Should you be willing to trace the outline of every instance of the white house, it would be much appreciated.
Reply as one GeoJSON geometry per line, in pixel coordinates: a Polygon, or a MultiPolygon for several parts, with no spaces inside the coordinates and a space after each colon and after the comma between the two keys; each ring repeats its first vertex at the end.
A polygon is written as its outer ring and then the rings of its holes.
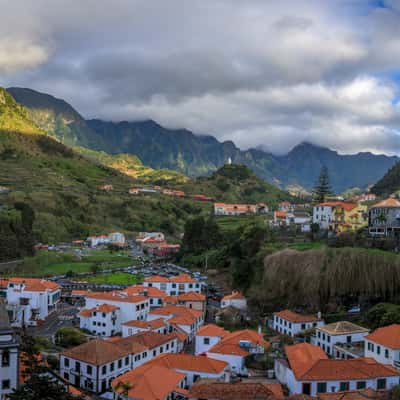
{"type": "Polygon", "coordinates": [[[41,279],[27,278],[16,278],[8,278],[6,295],[7,303],[7,308],[11,315],[11,322],[12,326],[21,327],[25,325],[30,326],[36,326],[38,322],[46,319],[51,312],[55,311],[61,295],[61,290],[59,285],[51,281],[41,279]]]}
{"type": "Polygon", "coordinates": [[[221,301],[221,308],[232,307],[242,310],[246,310],[247,308],[247,301],[245,297],[241,293],[237,291],[233,291],[232,293],[223,297],[221,301]]]}
{"type": "Polygon", "coordinates": [[[18,386],[18,379],[19,373],[18,369],[19,363],[19,342],[14,332],[11,327],[7,311],[6,310],[4,302],[0,298],[0,399],[2,400],[18,386]]]}
{"type": "Polygon", "coordinates": [[[206,353],[208,357],[226,362],[229,364],[231,371],[239,375],[247,375],[248,371],[245,365],[245,358],[252,354],[263,354],[269,345],[269,343],[264,340],[261,334],[251,330],[243,330],[239,331],[233,332],[225,336],[215,345],[209,349],[206,353]]]}
{"type": "Polygon", "coordinates": [[[110,243],[110,240],[108,236],[106,235],[103,235],[99,236],[91,236],[86,239],[86,240],[90,247],[94,248],[100,245],[105,245],[110,243]]]}
{"type": "Polygon", "coordinates": [[[324,325],[324,321],[322,320],[320,315],[316,316],[308,315],[304,315],[293,312],[289,310],[282,310],[284,311],[277,312],[273,314],[272,325],[272,329],[282,334],[287,335],[292,337],[305,331],[309,329],[318,327],[324,325]]]}
{"type": "Polygon", "coordinates": [[[368,329],[362,327],[347,321],[341,321],[317,327],[315,337],[315,344],[319,346],[329,355],[338,358],[343,354],[340,348],[335,349],[335,345],[340,344],[346,344],[351,345],[352,343],[363,342],[364,337],[370,333],[368,329]]]}
{"type": "Polygon", "coordinates": [[[109,243],[114,245],[123,246],[125,245],[126,241],[124,234],[119,232],[113,232],[108,235],[108,237],[109,243]]]}
{"type": "Polygon", "coordinates": [[[121,323],[131,320],[146,320],[150,309],[150,305],[149,298],[145,297],[146,296],[134,295],[130,296],[122,291],[102,292],[92,292],[88,291],[84,297],[85,299],[85,306],[89,309],[97,307],[103,304],[107,304],[120,308],[120,319],[121,323]]]}
{"type": "Polygon", "coordinates": [[[306,343],[303,343],[285,347],[287,359],[276,359],[274,367],[276,377],[281,384],[286,384],[291,394],[302,394],[315,396],[319,393],[336,392],[340,391],[359,390],[366,388],[371,388],[377,390],[386,389],[390,389],[398,384],[400,373],[394,368],[387,365],[381,364],[370,358],[346,359],[329,359],[325,352],[319,347],[306,343]]]}
{"type": "Polygon", "coordinates": [[[122,336],[125,337],[134,335],[138,333],[151,331],[156,333],[165,334],[172,331],[168,323],[164,318],[158,318],[150,321],[136,320],[128,321],[122,324],[122,336]]]}
{"type": "Polygon", "coordinates": [[[91,332],[91,334],[103,337],[111,337],[121,332],[121,319],[120,308],[116,306],[107,304],[100,304],[102,305],[87,309],[82,309],[78,314],[80,321],[80,328],[91,332]]]}
{"type": "Polygon", "coordinates": [[[214,324],[208,324],[201,327],[197,332],[195,336],[195,353],[196,355],[200,354],[204,354],[211,348],[219,343],[223,338],[230,333],[219,326],[214,324]]]}
{"type": "Polygon", "coordinates": [[[379,328],[364,338],[365,344],[365,356],[374,358],[377,361],[384,364],[389,364],[399,369],[400,369],[400,324],[395,324],[385,327],[379,328]]]}
{"type": "Polygon", "coordinates": [[[144,279],[143,285],[147,287],[155,287],[165,293],[169,296],[173,296],[191,292],[201,293],[201,283],[197,280],[193,279],[189,274],[181,274],[171,278],[169,278],[158,276],[152,276],[144,279]]]}
{"type": "Polygon", "coordinates": [[[60,354],[60,375],[68,382],[76,386],[95,393],[102,393],[109,390],[113,379],[139,366],[163,353],[175,352],[177,348],[177,339],[175,334],[165,335],[152,332],[145,332],[132,336],[105,340],[99,339],[92,340],[81,345],[67,350],[60,354]]]}
{"type": "Polygon", "coordinates": [[[153,287],[141,285],[132,285],[120,291],[129,296],[143,296],[149,299],[150,308],[160,307],[164,305],[164,300],[166,296],[166,293],[160,290],[156,287],[153,287]]]}
{"type": "Polygon", "coordinates": [[[342,202],[332,201],[331,202],[327,202],[316,204],[313,208],[313,223],[319,225],[321,229],[327,230],[334,219],[334,210],[337,205],[342,204],[342,202]]]}

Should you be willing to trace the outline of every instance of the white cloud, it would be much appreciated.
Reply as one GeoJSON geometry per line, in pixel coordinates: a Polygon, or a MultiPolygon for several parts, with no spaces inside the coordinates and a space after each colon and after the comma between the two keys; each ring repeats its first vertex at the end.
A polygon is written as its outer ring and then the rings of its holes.
{"type": "Polygon", "coordinates": [[[171,127],[186,127],[196,132],[213,134],[221,140],[232,139],[243,148],[262,145],[278,152],[284,152],[302,140],[308,140],[346,152],[369,150],[377,152],[400,153],[398,134],[400,125],[397,81],[391,79],[392,73],[400,68],[400,16],[396,1],[387,1],[387,8],[369,6],[364,0],[334,0],[327,2],[315,0],[283,0],[279,2],[222,0],[114,0],[84,0],[78,4],[66,0],[15,2],[10,6],[6,0],[0,0],[0,7],[8,7],[8,18],[0,13],[0,76],[6,84],[29,86],[65,98],[87,116],[114,119],[135,119],[152,118],[171,127]],[[11,30],[10,16],[14,16],[18,24],[11,30]]]}

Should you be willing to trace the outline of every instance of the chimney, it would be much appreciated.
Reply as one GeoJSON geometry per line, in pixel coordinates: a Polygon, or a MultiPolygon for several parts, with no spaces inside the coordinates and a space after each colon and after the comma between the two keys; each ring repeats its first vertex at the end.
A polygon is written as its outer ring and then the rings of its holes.
{"type": "Polygon", "coordinates": [[[321,312],[320,311],[317,313],[317,317],[320,321],[322,317],[322,316],[321,312]]]}

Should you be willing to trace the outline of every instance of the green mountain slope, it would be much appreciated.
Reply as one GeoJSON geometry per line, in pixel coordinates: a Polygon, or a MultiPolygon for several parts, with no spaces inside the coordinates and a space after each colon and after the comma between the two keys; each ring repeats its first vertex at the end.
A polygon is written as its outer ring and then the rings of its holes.
{"type": "Polygon", "coordinates": [[[362,153],[351,155],[341,155],[334,151],[307,143],[302,143],[283,156],[276,156],[260,149],[239,150],[232,141],[220,142],[212,136],[199,136],[185,129],[166,129],[152,120],[131,122],[107,122],[97,119],[85,121],[68,103],[48,95],[27,89],[11,88],[8,90],[24,105],[29,108],[33,120],[44,129],[51,131],[64,143],[87,147],[113,154],[125,153],[136,155],[144,164],[156,169],[165,168],[175,170],[189,176],[209,175],[225,164],[229,158],[235,163],[248,166],[261,178],[284,188],[293,187],[304,188],[310,190],[314,185],[322,166],[327,166],[330,172],[332,187],[338,194],[351,187],[364,188],[374,183],[391,167],[395,164],[398,158],[368,153],[362,153]]]}
{"type": "Polygon", "coordinates": [[[400,161],[393,166],[393,167],[389,169],[383,177],[371,188],[371,192],[372,192],[380,196],[387,196],[393,193],[400,191],[400,161]]]}
{"type": "Polygon", "coordinates": [[[182,186],[183,190],[189,193],[205,194],[212,197],[218,201],[227,202],[256,203],[266,203],[270,207],[276,207],[279,202],[285,200],[294,200],[289,194],[257,177],[249,168],[243,165],[227,164],[220,168],[209,177],[199,177],[182,186]]]}
{"type": "Polygon", "coordinates": [[[28,118],[28,113],[4,90],[0,88],[0,185],[8,188],[10,192],[0,194],[1,212],[10,223],[16,203],[27,203],[35,212],[36,216],[33,226],[34,235],[36,240],[49,243],[80,238],[84,238],[90,234],[97,234],[117,229],[128,233],[144,230],[162,230],[173,237],[181,234],[184,223],[190,216],[202,212],[201,206],[188,200],[172,199],[165,196],[129,196],[128,189],[137,182],[124,174],[86,158],[48,136],[28,118]],[[99,188],[105,184],[113,185],[113,191],[105,192],[99,188]]]}

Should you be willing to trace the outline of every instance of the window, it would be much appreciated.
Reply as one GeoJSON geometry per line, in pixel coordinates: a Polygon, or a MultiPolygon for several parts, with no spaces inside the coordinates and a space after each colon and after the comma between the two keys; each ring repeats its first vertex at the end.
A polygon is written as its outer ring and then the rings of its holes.
{"type": "Polygon", "coordinates": [[[377,380],[377,389],[386,389],[386,378],[381,378],[377,380]]]}
{"type": "Polygon", "coordinates": [[[151,297],[150,302],[151,306],[153,303],[153,299],[151,297]]]}
{"type": "Polygon", "coordinates": [[[389,350],[387,349],[385,349],[385,358],[389,358],[389,350]]]}
{"type": "Polygon", "coordinates": [[[91,375],[92,373],[92,369],[93,371],[92,366],[88,365],[87,365],[86,371],[88,375],[91,375]]]}
{"type": "Polygon", "coordinates": [[[330,343],[331,338],[328,334],[327,337],[327,342],[330,343]]]}
{"type": "Polygon", "coordinates": [[[10,381],[8,378],[7,380],[3,380],[2,383],[2,388],[3,390],[10,389],[10,381]]]}
{"type": "Polygon", "coordinates": [[[129,356],[125,357],[125,365],[128,365],[129,363],[129,356]]]}
{"type": "Polygon", "coordinates": [[[358,381],[356,385],[356,387],[359,391],[359,389],[364,389],[366,386],[366,382],[364,381],[358,381]]]}
{"type": "Polygon", "coordinates": [[[67,381],[69,381],[69,374],[65,372],[64,375],[64,379],[67,381]]]}
{"type": "Polygon", "coordinates": [[[379,356],[381,348],[378,344],[376,351],[377,349],[377,353],[379,356]]]}
{"type": "Polygon", "coordinates": [[[340,382],[340,391],[349,391],[350,387],[349,382],[340,382]]]}
{"type": "Polygon", "coordinates": [[[107,367],[105,364],[102,368],[102,373],[104,376],[107,372],[107,367]]]}
{"type": "Polygon", "coordinates": [[[312,394],[311,393],[311,384],[309,383],[303,383],[302,386],[302,393],[308,395],[312,394]]]}
{"type": "Polygon", "coordinates": [[[102,317],[105,318],[106,317],[106,313],[102,313],[102,317]]]}
{"type": "Polygon", "coordinates": [[[147,352],[144,352],[142,355],[142,359],[148,358],[147,357],[147,352]]]}
{"type": "Polygon", "coordinates": [[[69,367],[69,360],[70,359],[66,358],[64,360],[64,365],[65,367],[69,367]]]}
{"type": "Polygon", "coordinates": [[[4,350],[2,353],[1,361],[1,365],[5,367],[10,365],[10,354],[8,350],[4,350]]]}
{"type": "Polygon", "coordinates": [[[161,346],[160,349],[160,354],[163,353],[163,346],[161,346]]]}
{"type": "Polygon", "coordinates": [[[122,359],[118,360],[118,368],[121,368],[122,366],[122,359]]]}
{"type": "Polygon", "coordinates": [[[176,283],[173,283],[172,286],[172,288],[176,288],[176,283]]]}
{"type": "Polygon", "coordinates": [[[156,350],[153,350],[153,357],[155,357],[157,353],[156,350]]]}
{"type": "Polygon", "coordinates": [[[208,345],[210,344],[210,338],[206,337],[203,339],[203,344],[208,345]]]}
{"type": "Polygon", "coordinates": [[[326,382],[318,382],[317,385],[317,393],[325,393],[327,390],[327,386],[326,382]]]}
{"type": "Polygon", "coordinates": [[[114,371],[114,363],[113,361],[110,365],[110,370],[111,372],[114,371]]]}

